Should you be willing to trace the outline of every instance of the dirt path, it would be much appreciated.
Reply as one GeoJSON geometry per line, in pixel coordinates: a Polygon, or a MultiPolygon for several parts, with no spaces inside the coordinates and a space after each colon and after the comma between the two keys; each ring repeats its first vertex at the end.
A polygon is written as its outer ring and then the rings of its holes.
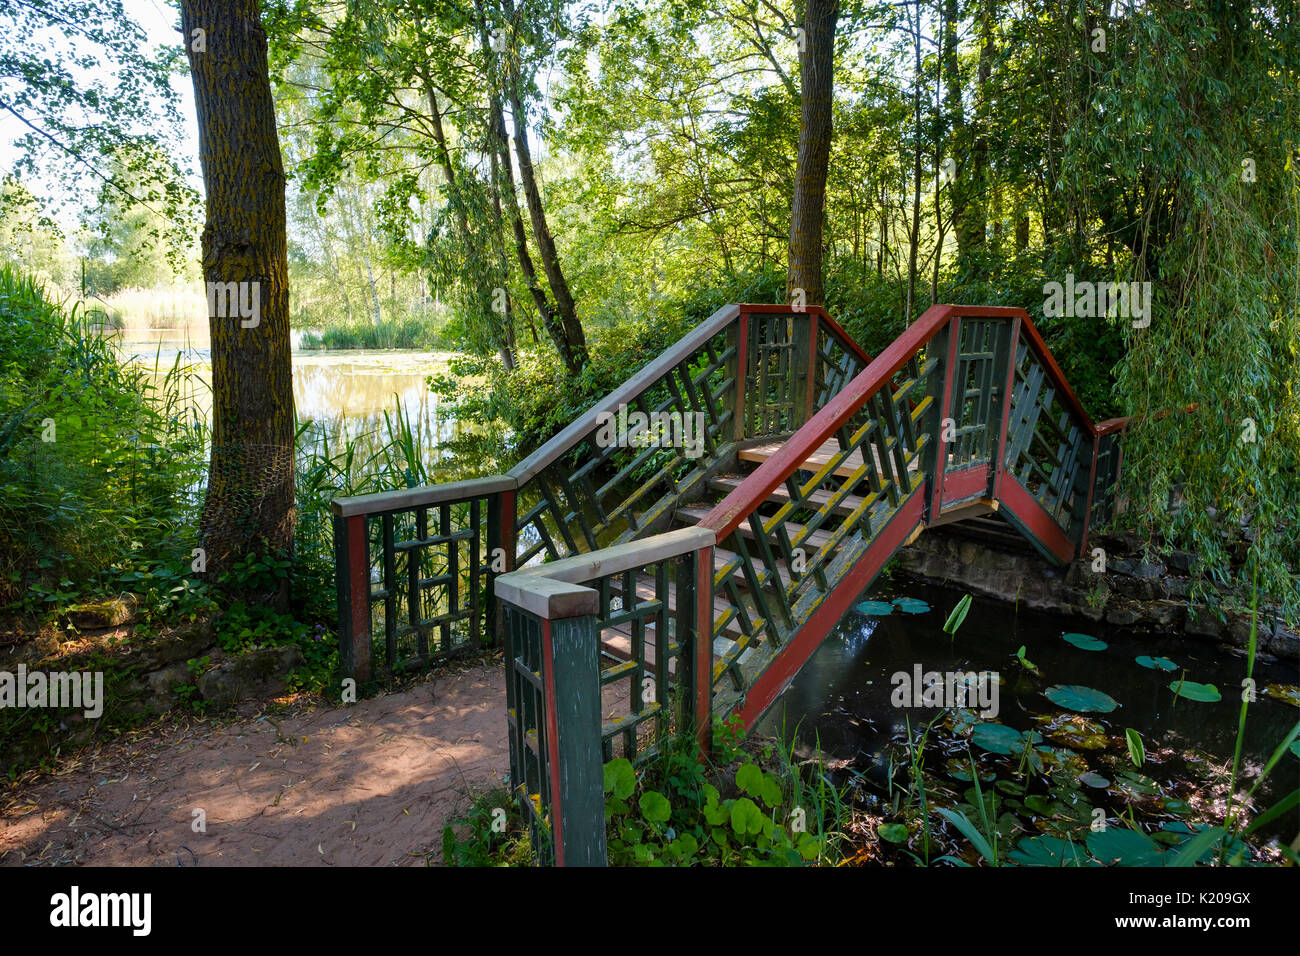
{"type": "Polygon", "coordinates": [[[82,755],[64,758],[55,770],[0,792],[0,864],[179,865],[383,865],[440,863],[443,822],[468,808],[471,793],[502,784],[508,768],[502,668],[475,667],[346,707],[316,707],[293,716],[253,718],[215,725],[198,721],[137,732],[82,755]],[[194,830],[195,810],[205,811],[206,833],[194,830]]]}

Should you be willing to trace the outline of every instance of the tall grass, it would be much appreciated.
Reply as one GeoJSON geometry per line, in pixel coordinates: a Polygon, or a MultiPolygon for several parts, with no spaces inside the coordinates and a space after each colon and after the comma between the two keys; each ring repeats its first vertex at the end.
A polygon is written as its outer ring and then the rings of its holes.
{"type": "Polygon", "coordinates": [[[95,582],[149,556],[187,554],[194,545],[207,439],[207,426],[192,402],[198,383],[179,359],[169,367],[151,369],[119,360],[112,343],[97,332],[98,320],[79,305],[52,300],[41,283],[7,266],[0,267],[0,604],[32,610],[91,588],[95,582]]]}
{"type": "Polygon", "coordinates": [[[306,350],[381,349],[431,349],[444,348],[446,344],[435,327],[418,318],[411,317],[384,322],[378,326],[368,322],[358,322],[333,326],[319,333],[310,332],[304,333],[299,348],[306,350]]]}

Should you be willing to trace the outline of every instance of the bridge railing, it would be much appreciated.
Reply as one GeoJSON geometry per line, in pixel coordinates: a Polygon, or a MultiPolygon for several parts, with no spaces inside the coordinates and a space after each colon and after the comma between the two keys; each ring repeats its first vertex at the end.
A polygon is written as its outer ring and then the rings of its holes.
{"type": "Polygon", "coordinates": [[[641,538],[665,530],[679,505],[704,495],[710,477],[737,466],[737,451],[744,443],[791,434],[864,368],[870,357],[819,307],[735,303],[720,309],[503,476],[334,500],[335,548],[339,598],[339,627],[344,674],[360,679],[503,638],[489,595],[497,574],[641,538]]]}
{"type": "Polygon", "coordinates": [[[897,550],[925,526],[997,510],[1055,562],[1067,561],[1085,548],[1088,523],[1104,518],[1118,467],[1115,424],[1103,435],[1083,410],[1027,315],[1019,308],[936,306],[928,311],[815,414],[810,421],[755,470],[700,523],[716,534],[718,550],[733,555],[715,574],[713,635],[721,651],[713,667],[715,713],[737,712],[748,727],[765,712],[827,632],[897,550]]]}
{"type": "Polygon", "coordinates": [[[342,674],[364,682],[376,675],[423,666],[462,650],[482,646],[484,636],[497,633],[495,601],[491,600],[493,578],[507,569],[507,548],[512,548],[514,479],[506,475],[332,500],[342,674]]]}
{"type": "Polygon", "coordinates": [[[603,764],[617,756],[643,763],[670,734],[710,732],[708,608],[704,603],[711,567],[712,533],[689,527],[503,575],[495,583],[505,625],[511,784],[528,819],[538,859],[563,865],[603,865],[605,861],[603,764]],[[627,659],[603,651],[601,636],[613,632],[627,636],[627,659]]]}

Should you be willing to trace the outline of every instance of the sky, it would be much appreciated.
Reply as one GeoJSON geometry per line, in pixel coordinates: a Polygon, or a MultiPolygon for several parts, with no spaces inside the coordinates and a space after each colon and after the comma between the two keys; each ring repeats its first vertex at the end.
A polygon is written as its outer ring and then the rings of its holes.
{"type": "MultiPolygon", "coordinates": [[[[128,14],[141,25],[149,39],[150,48],[165,44],[176,44],[180,38],[178,9],[168,0],[123,0],[123,5],[128,14]]],[[[192,89],[188,75],[172,77],[172,85],[179,95],[179,106],[184,123],[183,138],[174,151],[181,163],[195,171],[190,184],[201,191],[202,183],[198,175],[198,136],[192,89]]],[[[9,113],[0,110],[0,173],[12,171],[19,155],[14,143],[30,130],[9,113]]],[[[61,184],[40,183],[41,192],[48,194],[61,184]]],[[[59,218],[63,221],[75,216],[77,209],[65,209],[59,218]]],[[[69,221],[64,221],[64,227],[74,224],[69,221]]],[[[38,117],[28,117],[39,124],[38,117]]],[[[61,39],[61,35],[56,33],[55,37],[61,39]]]]}

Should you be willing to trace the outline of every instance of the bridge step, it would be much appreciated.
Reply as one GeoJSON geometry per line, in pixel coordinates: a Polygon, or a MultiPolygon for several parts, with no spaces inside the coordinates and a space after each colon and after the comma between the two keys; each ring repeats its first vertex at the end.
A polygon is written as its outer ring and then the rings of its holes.
{"type": "MultiPolygon", "coordinates": [[[[710,483],[711,488],[724,494],[728,494],[736,489],[744,481],[744,476],[725,475],[714,479],[710,483]]],[[[838,514],[849,514],[862,504],[863,499],[858,496],[847,496],[833,508],[838,514]]],[[[818,507],[825,506],[833,496],[833,492],[822,488],[813,492],[809,497],[809,502],[818,507]]],[[[779,505],[788,503],[791,499],[789,491],[782,485],[767,498],[768,502],[779,505]]]]}
{"type": "MultiPolygon", "coordinates": [[[[840,447],[837,441],[833,438],[826,441],[803,462],[802,470],[815,472],[830,462],[832,458],[840,453],[840,447]]],[[[738,454],[739,460],[757,463],[762,463],[777,453],[783,446],[785,442],[777,441],[742,449],[738,454]]],[[[839,477],[849,477],[862,467],[863,459],[861,448],[853,450],[849,455],[832,473],[839,477]]],[[[876,472],[881,475],[883,472],[876,444],[870,444],[876,472]]],[[[916,471],[918,466],[915,459],[908,464],[908,471],[916,471]]]]}

